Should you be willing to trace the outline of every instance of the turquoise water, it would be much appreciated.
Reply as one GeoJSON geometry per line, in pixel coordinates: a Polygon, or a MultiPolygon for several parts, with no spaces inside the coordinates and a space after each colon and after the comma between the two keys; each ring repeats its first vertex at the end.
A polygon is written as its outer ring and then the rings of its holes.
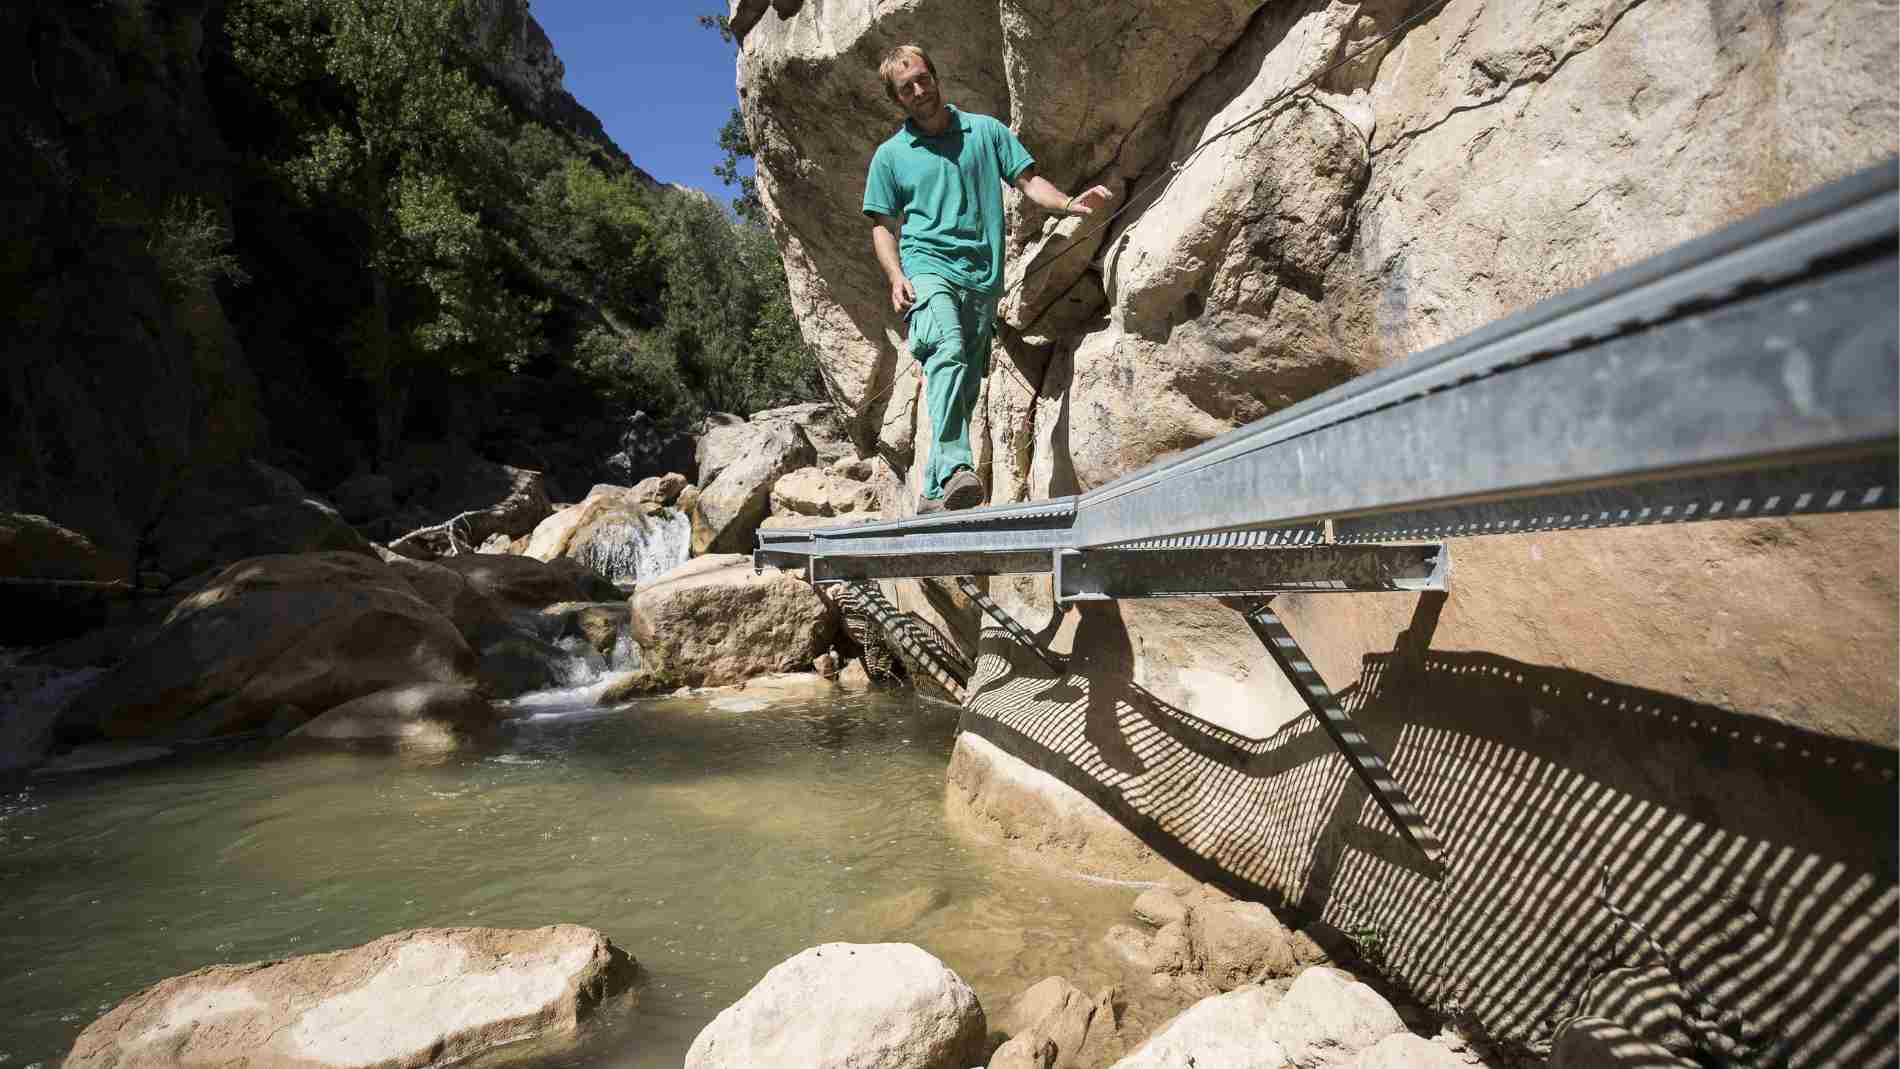
{"type": "Polygon", "coordinates": [[[251,961],[350,947],[407,927],[464,925],[531,927],[566,921],[597,928],[640,960],[644,975],[635,994],[611,1004],[575,1041],[511,1054],[514,1065],[677,1068],[697,1031],[782,959],[822,941],[915,941],[947,961],[993,1011],[1042,976],[1064,974],[1089,990],[1124,978],[1100,937],[1125,919],[1138,889],[1061,876],[954,833],[943,822],[943,774],[954,739],[955,710],[905,696],[859,695],[770,704],[734,697],[657,700],[598,710],[543,704],[478,750],[437,756],[254,750],[40,783],[0,798],[0,1067],[56,1066],[81,1029],[115,1003],[154,981],[217,962],[251,961]]]}

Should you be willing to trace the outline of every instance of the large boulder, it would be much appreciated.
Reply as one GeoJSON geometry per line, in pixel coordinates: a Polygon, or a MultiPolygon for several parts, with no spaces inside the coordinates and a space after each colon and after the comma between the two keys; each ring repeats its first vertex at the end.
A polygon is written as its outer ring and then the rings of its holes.
{"type": "Polygon", "coordinates": [[[756,575],[749,557],[736,554],[699,557],[641,587],[632,598],[631,632],[648,656],[648,667],[681,685],[708,686],[736,683],[755,676],[806,668],[830,646],[837,629],[836,613],[806,582],[772,568],[756,575]]]}
{"type": "Polygon", "coordinates": [[[418,596],[400,576],[374,557],[335,552],[254,558],[230,566],[178,606],[132,655],[76,700],[61,719],[60,734],[70,737],[208,736],[263,727],[292,709],[305,718],[361,696],[396,686],[419,683],[473,684],[476,656],[448,618],[418,596]]]}
{"type": "Polygon", "coordinates": [[[305,489],[293,476],[252,459],[202,473],[170,498],[163,515],[150,534],[147,563],[169,577],[183,578],[249,558],[271,555],[345,551],[374,557],[374,551],[334,508],[305,489]]]}
{"type": "Polygon", "coordinates": [[[748,426],[745,452],[724,468],[710,483],[704,483],[693,512],[693,552],[698,553],[737,553],[752,550],[755,532],[769,510],[771,488],[782,475],[814,463],[817,455],[801,427],[783,420],[748,426]]]}
{"type": "Polygon", "coordinates": [[[738,1002],[722,1011],[696,1038],[685,1059],[685,1069],[753,1069],[765,1066],[798,1066],[802,1069],[966,1069],[984,1058],[985,1017],[972,989],[940,961],[916,945],[833,943],[807,949],[774,967],[738,1002]]]}
{"type": "Polygon", "coordinates": [[[1201,1000],[1159,1030],[1131,1055],[1114,1064],[1114,1069],[1187,1069],[1194,1066],[1221,1066],[1227,1069],[1330,1069],[1352,1065],[1358,1055],[1405,1028],[1393,1007],[1370,988],[1335,970],[1316,966],[1301,973],[1283,996],[1273,987],[1249,987],[1201,1000]]]}
{"type": "Polygon", "coordinates": [[[462,1060],[522,1040],[571,1032],[600,1002],[627,984],[633,961],[597,931],[570,924],[528,930],[473,928],[419,929],[397,933],[352,949],[267,962],[215,965],[157,983],[120,1003],[83,1031],[63,1064],[70,1069],[151,1069],[213,1065],[282,1069],[320,1065],[340,1069],[410,1069],[462,1060]]]}

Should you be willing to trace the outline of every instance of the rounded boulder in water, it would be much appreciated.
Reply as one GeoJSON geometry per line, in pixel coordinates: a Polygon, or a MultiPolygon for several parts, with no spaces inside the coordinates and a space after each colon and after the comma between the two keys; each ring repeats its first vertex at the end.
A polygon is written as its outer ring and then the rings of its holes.
{"type": "Polygon", "coordinates": [[[986,1020],[974,992],[960,977],[928,952],[914,945],[830,943],[807,949],[776,966],[738,1002],[729,1007],[699,1034],[687,1055],[684,1069],[745,1069],[762,1066],[799,1066],[805,1069],[965,1069],[984,1060],[986,1020]]]}

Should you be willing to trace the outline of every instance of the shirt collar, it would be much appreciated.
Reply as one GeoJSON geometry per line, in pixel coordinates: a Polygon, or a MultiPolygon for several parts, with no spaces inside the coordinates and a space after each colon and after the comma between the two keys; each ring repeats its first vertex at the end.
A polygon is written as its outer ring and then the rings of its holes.
{"type": "Polygon", "coordinates": [[[917,126],[914,120],[907,118],[904,123],[904,129],[913,143],[932,137],[942,137],[953,129],[962,132],[968,132],[970,128],[968,117],[953,105],[946,104],[945,108],[951,113],[952,123],[942,134],[930,135],[923,133],[917,126]]]}

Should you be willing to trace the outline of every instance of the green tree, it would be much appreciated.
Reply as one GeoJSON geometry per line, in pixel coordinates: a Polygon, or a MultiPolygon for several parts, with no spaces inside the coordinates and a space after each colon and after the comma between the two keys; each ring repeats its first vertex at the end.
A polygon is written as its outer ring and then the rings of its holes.
{"type": "Polygon", "coordinates": [[[504,282],[505,250],[492,245],[481,223],[477,190],[498,180],[490,161],[507,117],[491,93],[471,80],[461,44],[467,37],[460,0],[235,0],[226,12],[233,57],[241,71],[282,103],[287,117],[298,123],[296,152],[280,162],[281,172],[303,197],[339,200],[364,222],[359,238],[370,291],[369,306],[349,331],[351,361],[376,400],[378,453],[387,457],[400,437],[407,400],[410,362],[432,357],[463,371],[490,361],[518,363],[536,346],[538,303],[509,290],[504,282]],[[346,107],[311,107],[309,85],[316,80],[344,96],[346,107]],[[404,314],[398,304],[406,289],[421,295],[420,312],[404,314]]]}
{"type": "Polygon", "coordinates": [[[741,162],[753,159],[753,152],[741,111],[736,105],[718,134],[718,145],[724,153],[722,160],[713,166],[713,172],[727,185],[738,185],[740,192],[732,201],[733,210],[742,220],[763,226],[766,222],[766,214],[757,194],[756,177],[740,173],[741,162]]]}

